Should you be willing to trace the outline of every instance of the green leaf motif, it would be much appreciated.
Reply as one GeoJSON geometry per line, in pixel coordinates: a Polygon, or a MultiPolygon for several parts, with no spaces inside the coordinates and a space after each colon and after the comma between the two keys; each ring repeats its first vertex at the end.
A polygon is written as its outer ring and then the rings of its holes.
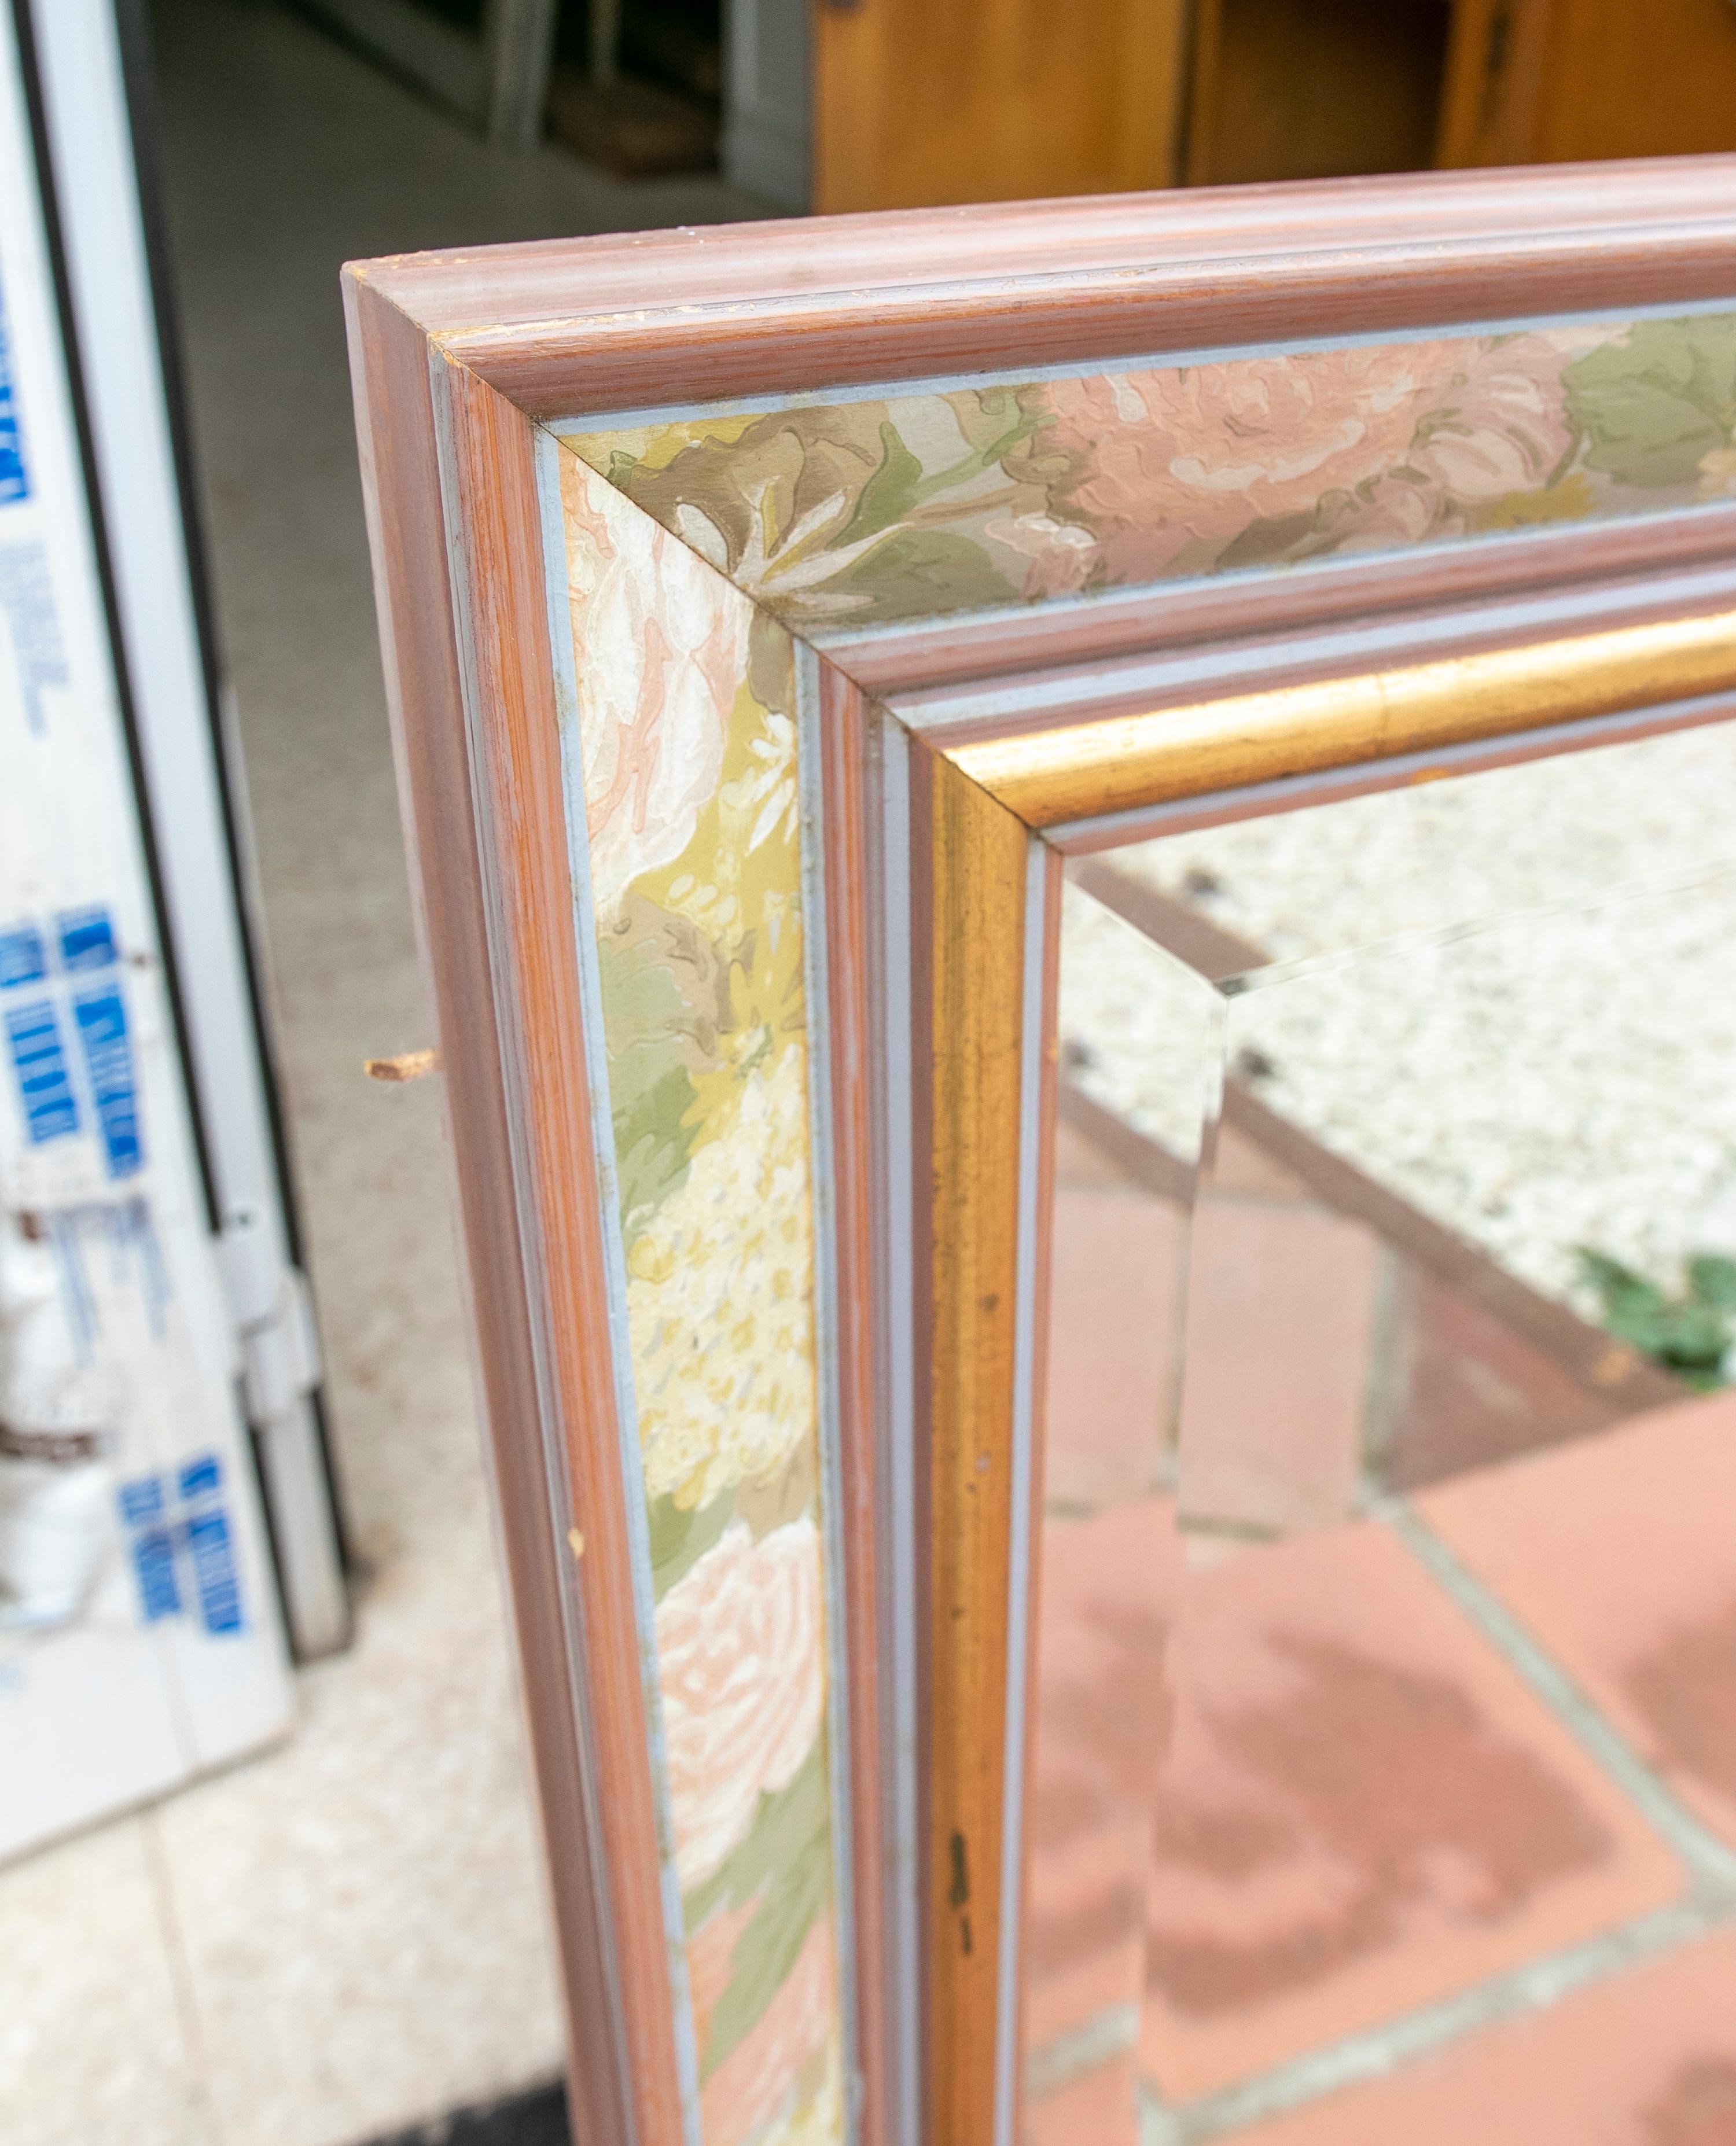
{"type": "Polygon", "coordinates": [[[871,602],[858,616],[880,621],[1007,604],[1019,600],[1019,592],[995,566],[986,550],[975,541],[948,532],[902,527],[822,585],[829,591],[867,596],[871,602]]]}
{"type": "Polygon", "coordinates": [[[761,2019],[792,1971],[817,1918],[825,1909],[830,1892],[829,1843],[822,1837],[809,1842],[793,1857],[772,1885],[731,1954],[731,1977],[711,2016],[701,2068],[701,2079],[709,2078],[761,2019]]]}
{"type": "Polygon", "coordinates": [[[680,1062],[659,1064],[659,1056],[676,1057],[673,1050],[664,1055],[641,1047],[611,1063],[611,1095],[619,1200],[624,1240],[630,1245],[642,1232],[653,1215],[686,1179],[692,1135],[686,1121],[696,1099],[691,1080],[680,1062]]]}
{"type": "Polygon", "coordinates": [[[1736,427],[1736,314],[1637,322],[1620,338],[1578,359],[1563,372],[1569,417],[1586,438],[1585,465],[1623,483],[1658,487],[1692,483],[1706,454],[1730,446],[1736,427]]]}
{"type": "Polygon", "coordinates": [[[695,1073],[715,1064],[721,1026],[717,966],[691,926],[633,896],[627,897],[621,927],[598,938],[599,975],[607,1053],[620,1209],[624,1236],[630,1245],[658,1208],[685,1180],[694,1139],[695,1073]]]}
{"type": "Polygon", "coordinates": [[[738,1908],[757,1898],[757,1909],[731,1951],[731,1978],[711,2017],[701,2059],[701,2078],[709,2077],[760,2020],[789,1975],[816,1919],[826,1909],[831,1896],[831,1822],[825,1738],[822,1734],[791,1783],[776,1794],[762,1794],[750,1834],[717,1873],[685,1897],[684,1919],[690,1934],[721,1908],[738,1908]]]}
{"type": "Polygon", "coordinates": [[[718,1540],[734,1513],[734,1493],[726,1490],[698,1509],[682,1509],[666,1494],[651,1501],[648,1509],[650,1541],[654,1599],[659,1601],[718,1540]]]}
{"type": "Polygon", "coordinates": [[[1311,512],[1283,517],[1255,518],[1227,544],[1215,562],[1217,570],[1263,565],[1286,560],[1311,547],[1319,549],[1317,515],[1311,512]]]}
{"type": "Polygon", "coordinates": [[[904,518],[916,502],[921,488],[922,466],[919,458],[905,446],[890,420],[881,420],[879,428],[882,459],[863,486],[850,520],[830,544],[840,546],[875,534],[904,518]]]}

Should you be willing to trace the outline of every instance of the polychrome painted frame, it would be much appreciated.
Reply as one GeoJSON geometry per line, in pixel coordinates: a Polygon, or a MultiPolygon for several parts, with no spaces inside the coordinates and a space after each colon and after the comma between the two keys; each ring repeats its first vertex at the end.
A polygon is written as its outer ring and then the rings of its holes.
{"type": "MultiPolygon", "coordinates": [[[[403,257],[346,272],[358,420],[400,780],[442,1057],[475,1347],[524,1674],[568,2004],[574,2130],[592,2146],[746,2146],[715,2132],[702,2089],[681,1868],[711,1869],[671,1815],[633,1375],[651,1343],[635,1339],[607,1097],[614,1047],[595,929],[648,884],[597,858],[628,851],[685,935],[696,896],[667,848],[645,866],[646,806],[626,822],[581,716],[601,645],[584,640],[595,588],[628,552],[666,649],[689,591],[711,625],[691,664],[744,664],[716,749],[776,761],[786,720],[796,761],[787,811],[751,768],[664,815],[683,841],[734,781],[737,860],[786,827],[801,877],[758,914],[801,923],[801,972],[781,981],[804,1055],[813,1413],[826,1573],[831,1894],[848,2086],[835,2117],[805,2132],[761,2122],[753,2139],[851,2134],[872,2146],[1007,2146],[1017,2134],[1017,1969],[1030,1632],[1059,894],[1065,856],[1147,833],[1714,718],[1736,707],[1736,445],[1717,435],[1698,498],[1648,494],[1645,510],[1349,551],[1295,564],[1055,584],[1031,601],[864,625],[846,613],[784,617],[714,526],[635,502],[644,452],[586,459],[582,442],[873,396],[975,393],[973,382],[1113,373],[1125,386],[1316,352],[1578,332],[1585,323],[1722,319],[1736,294],[1736,158],[1709,158],[927,212],[403,257]],[[781,712],[751,681],[754,634],[787,657],[781,712]]],[[[727,1105],[731,1127],[785,1028],[761,1016],[727,1105]]],[[[703,1513],[712,1455],[704,1445],[663,1515],[703,1513]]],[[[1017,541],[1081,551],[1102,539],[1035,514],[1017,541]]],[[[1365,474],[1330,513],[1371,511],[1384,479],[1365,474]]],[[[728,987],[758,956],[738,934],[718,959],[728,987]]],[[[905,507],[930,481],[885,445],[905,507]]]]}

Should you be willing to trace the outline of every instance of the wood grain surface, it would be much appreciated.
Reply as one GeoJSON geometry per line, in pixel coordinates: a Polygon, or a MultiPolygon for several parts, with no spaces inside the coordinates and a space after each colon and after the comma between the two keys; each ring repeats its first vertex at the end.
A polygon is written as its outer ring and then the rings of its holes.
{"type": "Polygon", "coordinates": [[[931,1129],[933,1143],[930,1379],[930,1958],[929,2132],[930,2146],[980,2146],[992,2135],[998,1993],[1015,1385],[1026,828],[940,757],[920,754],[931,794],[931,1129]]]}
{"type": "Polygon", "coordinates": [[[438,1029],[478,1387],[498,1503],[566,1989],[574,2126],[601,2146],[681,2139],[646,1742],[606,1354],[601,1231],[579,1030],[529,425],[475,377],[452,372],[441,380],[453,500],[443,500],[425,339],[400,313],[350,283],[358,414],[388,691],[424,962],[438,1029]]]}
{"type": "Polygon", "coordinates": [[[396,257],[357,265],[354,272],[531,415],[551,421],[624,408],[1010,365],[1030,367],[1318,334],[1344,335],[1596,307],[1603,312],[1736,294],[1736,157],[1513,171],[1470,171],[909,212],[396,257]]]}
{"type": "Polygon", "coordinates": [[[815,12],[813,207],[825,212],[1165,187],[1179,177],[1179,132],[1189,10],[1185,0],[1085,0],[1079,8],[1031,8],[1019,0],[872,0],[870,4],[815,12]]]}

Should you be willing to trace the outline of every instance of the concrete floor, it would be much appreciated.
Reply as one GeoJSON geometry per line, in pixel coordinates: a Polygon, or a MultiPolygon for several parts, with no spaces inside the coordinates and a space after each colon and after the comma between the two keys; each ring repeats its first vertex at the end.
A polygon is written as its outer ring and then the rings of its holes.
{"type": "Polygon", "coordinates": [[[345,257],[432,246],[751,215],[756,205],[711,180],[619,185],[557,154],[497,156],[291,13],[237,0],[164,0],[155,8],[174,239],[221,621],[245,740],[292,1135],[322,1315],[339,1466],[364,1578],[354,1650],[302,1674],[300,1728],[279,1752],[0,1874],[0,2128],[9,2146],[342,2146],[549,2076],[561,2055],[546,1915],[461,1325],[434,1084],[389,1090],[363,1080],[361,1060],[428,1041],[412,944],[357,476],[337,274],[345,257]]]}

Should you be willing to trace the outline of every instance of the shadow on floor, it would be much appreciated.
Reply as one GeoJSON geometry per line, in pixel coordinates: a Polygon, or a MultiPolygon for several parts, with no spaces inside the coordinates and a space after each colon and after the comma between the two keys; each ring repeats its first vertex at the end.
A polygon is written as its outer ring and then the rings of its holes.
{"type": "Polygon", "coordinates": [[[484,2106],[456,2113],[426,2125],[372,2142],[374,2146],[570,2146],[564,2087],[557,2082],[484,2106]]]}

